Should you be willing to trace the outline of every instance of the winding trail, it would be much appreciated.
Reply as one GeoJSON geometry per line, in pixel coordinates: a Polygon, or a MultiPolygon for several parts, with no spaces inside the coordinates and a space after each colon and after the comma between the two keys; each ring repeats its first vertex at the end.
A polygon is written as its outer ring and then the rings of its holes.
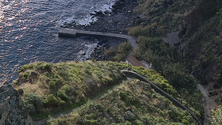
{"type": "Polygon", "coordinates": [[[49,119],[54,119],[59,118],[65,115],[68,115],[73,112],[76,112],[87,106],[91,104],[97,100],[101,98],[111,91],[112,91],[117,88],[131,80],[129,77],[126,81],[124,81],[120,84],[114,86],[108,90],[104,92],[103,92],[99,95],[90,100],[86,103],[85,104],[73,109],[66,111],[60,113],[55,115],[50,118],[48,118],[41,120],[33,120],[33,125],[47,125],[47,121],[51,120],[49,119]]]}
{"type": "Polygon", "coordinates": [[[58,35],[61,37],[64,36],[74,37],[79,36],[85,35],[92,36],[97,36],[112,37],[126,39],[129,43],[130,41],[130,43],[134,50],[138,49],[138,46],[136,42],[137,40],[137,38],[132,36],[121,34],[108,33],[100,32],[96,32],[81,30],[66,28],[60,28],[59,31],[58,35]]]}
{"type": "MultiPolygon", "coordinates": [[[[54,119],[61,117],[65,115],[69,115],[70,113],[78,111],[87,106],[91,104],[95,101],[99,99],[109,92],[110,91],[111,91],[126,83],[130,80],[132,80],[129,78],[135,78],[148,83],[158,92],[170,100],[176,105],[181,108],[188,111],[196,121],[198,125],[202,125],[200,121],[194,113],[178,101],[178,100],[171,96],[166,92],[151,82],[149,81],[145,78],[139,74],[135,72],[127,70],[121,70],[128,78],[128,80],[123,82],[120,84],[115,86],[99,95],[94,98],[83,105],[74,109],[63,112],[56,115],[51,118],[54,119]]],[[[47,121],[51,119],[50,118],[46,118],[48,119],[45,119],[37,121],[33,121],[33,124],[36,125],[43,125],[47,124],[47,121]]]]}
{"type": "Polygon", "coordinates": [[[151,82],[145,78],[143,77],[139,74],[135,72],[126,70],[121,70],[122,72],[126,74],[127,77],[133,77],[145,82],[149,83],[155,90],[170,100],[176,105],[181,108],[188,111],[196,121],[198,125],[202,125],[200,121],[196,115],[189,109],[186,107],[176,99],[168,94],[168,93],[163,90],[151,82]]]}
{"type": "Polygon", "coordinates": [[[217,105],[214,101],[213,99],[208,96],[208,93],[204,86],[200,84],[197,84],[197,88],[199,89],[202,94],[204,98],[204,110],[205,114],[204,125],[208,125],[210,122],[211,114],[211,110],[215,108],[216,106],[217,108],[217,105]]]}

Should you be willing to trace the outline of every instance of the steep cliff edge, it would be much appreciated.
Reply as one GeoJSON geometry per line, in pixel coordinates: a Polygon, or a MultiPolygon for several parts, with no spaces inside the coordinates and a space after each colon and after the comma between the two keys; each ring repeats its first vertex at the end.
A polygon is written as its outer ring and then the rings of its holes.
{"type": "Polygon", "coordinates": [[[222,29],[222,1],[218,0],[211,0],[213,1],[205,0],[199,0],[199,1],[189,14],[183,19],[186,29],[186,33],[181,36],[180,53],[183,58],[184,63],[194,76],[200,80],[201,80],[201,83],[207,83],[207,88],[210,92],[209,94],[214,97],[215,101],[220,105],[222,102],[222,94],[221,90],[222,82],[222,29]]]}
{"type": "Polygon", "coordinates": [[[222,25],[222,1],[218,0],[211,0],[213,1],[205,0],[199,0],[199,1],[189,14],[183,20],[187,31],[181,38],[181,46],[180,44],[181,51],[181,55],[183,56],[185,63],[195,75],[195,76],[208,82],[213,82],[218,83],[219,87],[221,85],[222,68],[221,64],[222,58],[222,50],[221,52],[222,44],[222,29],[221,31],[222,25]]]}
{"type": "Polygon", "coordinates": [[[10,84],[6,84],[1,86],[0,87],[0,125],[31,125],[33,124],[32,121],[31,117],[30,117],[22,100],[19,95],[18,91],[16,91],[10,84]]]}
{"type": "Polygon", "coordinates": [[[202,83],[209,83],[208,90],[215,95],[220,95],[216,97],[216,102],[222,102],[221,85],[222,87],[222,29],[222,0],[189,0],[185,1],[181,0],[143,0],[135,10],[135,12],[141,17],[139,21],[141,23],[137,26],[129,29],[129,34],[139,37],[138,38],[139,49],[134,54],[137,58],[145,60],[153,63],[153,67],[159,72],[179,91],[184,88],[191,92],[193,91],[192,88],[195,88],[195,81],[202,83]],[[166,37],[172,33],[174,38],[178,32],[179,43],[170,42],[166,37]],[[174,45],[170,46],[162,40],[166,42],[172,43],[174,45]],[[195,76],[198,80],[192,80],[195,76]]]}

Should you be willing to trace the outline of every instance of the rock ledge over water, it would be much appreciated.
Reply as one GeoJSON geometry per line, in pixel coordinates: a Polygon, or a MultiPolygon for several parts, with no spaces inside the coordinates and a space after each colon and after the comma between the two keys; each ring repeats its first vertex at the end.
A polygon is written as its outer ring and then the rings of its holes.
{"type": "Polygon", "coordinates": [[[3,84],[5,85],[0,86],[0,125],[33,125],[32,120],[28,113],[24,104],[19,94],[12,86],[13,85],[7,84],[3,84]]]}

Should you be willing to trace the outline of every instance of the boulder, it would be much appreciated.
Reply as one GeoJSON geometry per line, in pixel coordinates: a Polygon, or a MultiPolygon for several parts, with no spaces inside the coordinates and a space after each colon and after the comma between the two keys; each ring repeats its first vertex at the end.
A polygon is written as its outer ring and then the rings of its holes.
{"type": "Polygon", "coordinates": [[[30,116],[29,115],[28,111],[26,109],[25,105],[20,97],[18,92],[11,86],[13,85],[8,84],[0,86],[0,125],[33,125],[33,122],[30,116]]]}

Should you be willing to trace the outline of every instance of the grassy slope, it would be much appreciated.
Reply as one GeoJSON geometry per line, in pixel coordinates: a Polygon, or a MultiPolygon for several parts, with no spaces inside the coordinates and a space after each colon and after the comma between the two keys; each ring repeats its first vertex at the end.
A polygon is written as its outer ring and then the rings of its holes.
{"type": "Polygon", "coordinates": [[[199,0],[190,0],[186,1],[170,0],[168,2],[164,0],[142,0],[138,8],[135,9],[135,14],[138,14],[141,18],[137,20],[138,26],[129,29],[129,34],[132,35],[137,36],[138,38],[139,49],[133,53],[137,58],[145,60],[148,62],[152,62],[154,68],[164,76],[169,82],[188,103],[191,104],[195,102],[194,106],[198,110],[203,110],[198,106],[202,103],[197,102],[194,95],[199,95],[199,92],[196,91],[196,87],[195,85],[197,82],[189,73],[186,66],[184,66],[181,56],[178,52],[177,48],[170,46],[162,41],[160,37],[164,37],[168,31],[181,31],[184,24],[184,18],[188,16],[192,9],[199,0]]]}
{"type": "Polygon", "coordinates": [[[82,63],[74,62],[68,62],[64,63],[50,64],[43,62],[39,62],[34,64],[24,65],[19,72],[19,78],[14,85],[16,89],[23,89],[24,93],[22,97],[24,99],[27,106],[31,113],[34,118],[41,118],[48,117],[48,115],[53,115],[54,113],[73,108],[86,102],[90,98],[96,95],[102,91],[107,87],[120,83],[125,78],[120,72],[105,66],[104,64],[90,61],[86,62],[80,62],[82,63]]]}
{"type": "Polygon", "coordinates": [[[201,83],[205,82],[209,82],[214,83],[214,86],[216,86],[215,93],[219,93],[215,97],[217,102],[221,105],[222,90],[217,88],[217,87],[221,88],[222,84],[222,40],[222,22],[222,0],[186,0],[188,1],[171,0],[166,4],[166,0],[141,0],[141,3],[137,9],[135,10],[136,14],[140,15],[141,19],[137,20],[139,26],[128,29],[130,35],[138,36],[140,48],[134,55],[149,62],[153,62],[155,68],[165,76],[173,86],[180,90],[180,88],[184,88],[189,91],[188,93],[192,94],[193,86],[188,83],[195,83],[190,80],[182,80],[187,78],[190,79],[188,74],[186,72],[192,73],[198,78],[201,83]],[[179,35],[181,43],[178,49],[174,48],[171,48],[159,38],[165,36],[168,30],[173,31],[179,31],[179,35]],[[173,83],[177,80],[177,84],[173,83]],[[183,77],[180,76],[187,76],[183,77]]]}
{"type": "Polygon", "coordinates": [[[191,115],[186,111],[180,109],[172,104],[172,102],[153,90],[149,84],[145,83],[135,80],[134,80],[114,90],[89,106],[82,109],[81,111],[70,114],[69,117],[65,116],[61,118],[53,120],[49,122],[52,125],[67,125],[71,124],[92,125],[96,125],[100,124],[109,125],[144,125],[148,124],[152,125],[161,124],[166,124],[170,125],[175,124],[182,123],[186,125],[190,125],[195,124],[195,122],[191,115]]]}
{"type": "Polygon", "coordinates": [[[162,0],[143,0],[139,6],[135,11],[136,14],[140,15],[141,18],[137,21],[140,22],[138,26],[129,29],[129,35],[133,35],[138,37],[139,49],[133,54],[137,57],[153,63],[154,68],[169,80],[170,84],[179,90],[179,91],[184,88],[189,88],[190,91],[194,91],[192,90],[195,89],[195,83],[193,79],[190,75],[186,73],[186,67],[179,61],[180,57],[177,52],[177,49],[170,46],[162,41],[161,37],[165,36],[168,30],[173,31],[178,31],[180,30],[179,26],[183,24],[183,19],[187,16],[189,12],[198,0],[189,0],[185,2],[181,1],[173,0],[169,0],[169,2],[162,0]]]}
{"type": "Polygon", "coordinates": [[[214,124],[212,125],[216,124],[214,125],[219,124],[221,125],[222,123],[222,106],[219,106],[218,109],[217,109],[213,111],[212,110],[211,124],[214,124]]]}
{"type": "MultiPolygon", "coordinates": [[[[119,70],[130,68],[129,69],[139,73],[144,76],[149,80],[156,84],[164,90],[176,98],[180,100],[185,97],[178,94],[176,90],[169,84],[167,80],[154,70],[147,70],[142,67],[137,67],[129,66],[125,63],[107,62],[98,62],[88,61],[86,62],[71,62],[51,64],[43,62],[33,63],[35,64],[24,65],[19,72],[19,79],[15,81],[14,85],[16,89],[23,89],[24,93],[22,97],[26,105],[31,112],[31,114],[34,119],[45,118],[49,116],[49,115],[53,115],[65,110],[72,109],[87,102],[87,100],[97,95],[101,92],[114,85],[115,84],[119,84],[126,77],[119,70]]],[[[183,104],[190,108],[199,116],[203,112],[196,110],[197,108],[202,106],[197,103],[191,105],[183,99],[183,104]]],[[[124,93],[128,93],[133,97],[140,96],[144,95],[132,95],[134,90],[136,93],[135,87],[133,90],[129,89],[129,92],[123,90],[124,93]]],[[[157,110],[160,112],[168,112],[169,109],[162,109],[165,111],[161,111],[161,109],[156,109],[156,107],[152,110],[157,110]]],[[[155,99],[156,101],[152,102],[141,100],[138,102],[150,103],[154,103],[159,102],[155,99]]],[[[196,99],[201,100],[201,95],[192,95],[196,99]]],[[[167,120],[166,116],[164,122],[172,122],[173,120],[167,120]]],[[[172,103],[165,99],[163,103],[172,103]]],[[[138,106],[135,110],[141,110],[138,106]]],[[[132,103],[131,106],[135,105],[136,107],[137,104],[132,103]]],[[[142,91],[140,87],[137,91],[142,91]]],[[[117,101],[119,98],[114,97],[117,101]]],[[[148,109],[145,113],[145,114],[149,112],[148,109]]],[[[178,122],[182,122],[181,118],[178,122]]],[[[193,102],[195,100],[189,100],[193,102]]],[[[161,99],[165,97],[161,97],[161,99]]]]}

